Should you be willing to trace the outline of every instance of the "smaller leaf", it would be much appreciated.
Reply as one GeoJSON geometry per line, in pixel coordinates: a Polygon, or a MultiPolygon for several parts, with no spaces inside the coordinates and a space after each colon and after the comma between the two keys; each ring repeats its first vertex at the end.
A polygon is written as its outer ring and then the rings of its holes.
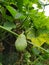
{"type": "Polygon", "coordinates": [[[24,0],[15,0],[17,1],[17,5],[20,11],[22,11],[23,1],[24,0]]]}
{"type": "Polygon", "coordinates": [[[4,26],[7,30],[13,30],[11,29],[16,28],[16,26],[13,22],[6,22],[5,21],[4,26]]]}
{"type": "Polygon", "coordinates": [[[2,63],[0,63],[0,65],[2,65],[2,63]]]}
{"type": "Polygon", "coordinates": [[[31,50],[33,54],[38,56],[40,52],[40,50],[36,49],[38,48],[32,47],[31,50]]]}
{"type": "Polygon", "coordinates": [[[40,62],[38,62],[34,65],[44,65],[40,62]]]}
{"type": "Polygon", "coordinates": [[[25,5],[27,5],[29,2],[29,0],[25,0],[27,1],[23,0],[25,5]]]}
{"type": "Polygon", "coordinates": [[[25,54],[24,52],[24,58],[28,59],[32,56],[31,55],[27,50],[25,54]]]}

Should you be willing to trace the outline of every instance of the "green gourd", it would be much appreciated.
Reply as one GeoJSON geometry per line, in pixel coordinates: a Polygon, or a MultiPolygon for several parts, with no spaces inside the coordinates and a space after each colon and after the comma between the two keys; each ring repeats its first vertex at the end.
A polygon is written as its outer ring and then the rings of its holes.
{"type": "Polygon", "coordinates": [[[15,46],[18,51],[24,51],[27,46],[27,43],[26,38],[24,34],[20,34],[15,42],[15,46]]]}

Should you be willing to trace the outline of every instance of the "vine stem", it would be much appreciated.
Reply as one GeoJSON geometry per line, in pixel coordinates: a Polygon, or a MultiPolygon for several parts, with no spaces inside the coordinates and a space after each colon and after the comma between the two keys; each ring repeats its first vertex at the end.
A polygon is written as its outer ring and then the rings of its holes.
{"type": "Polygon", "coordinates": [[[12,34],[16,36],[20,36],[18,34],[14,32],[9,30],[2,26],[0,26],[1,29],[6,30],[6,31],[11,33],[12,34]]]}
{"type": "MultiPolygon", "coordinates": [[[[7,31],[16,36],[20,36],[18,34],[9,30],[2,26],[0,26],[0,28],[7,31]]],[[[33,45],[46,52],[47,53],[49,53],[48,51],[43,48],[38,46],[39,45],[36,45],[29,41],[27,41],[28,43],[33,45]]]]}
{"type": "Polygon", "coordinates": [[[49,52],[43,48],[37,45],[36,45],[29,41],[26,42],[31,43],[29,44],[33,45],[41,50],[42,50],[47,53],[49,54],[49,52]]]}
{"type": "Polygon", "coordinates": [[[39,60],[39,56],[36,60],[34,60],[32,64],[34,64],[39,60]]]}

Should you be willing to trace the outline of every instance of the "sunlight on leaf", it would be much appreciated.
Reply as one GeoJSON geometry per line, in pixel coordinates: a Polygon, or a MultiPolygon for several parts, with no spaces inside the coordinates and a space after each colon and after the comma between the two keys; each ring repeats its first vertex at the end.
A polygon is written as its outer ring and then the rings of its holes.
{"type": "Polygon", "coordinates": [[[49,44],[49,39],[47,34],[41,34],[38,36],[37,37],[33,36],[33,33],[29,32],[27,35],[27,39],[30,39],[34,45],[38,46],[42,46],[45,42],[48,44],[49,44]]]}

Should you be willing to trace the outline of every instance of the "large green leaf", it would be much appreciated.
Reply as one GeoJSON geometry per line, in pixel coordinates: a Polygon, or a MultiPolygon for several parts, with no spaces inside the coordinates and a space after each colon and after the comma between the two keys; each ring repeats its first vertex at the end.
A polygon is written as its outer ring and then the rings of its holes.
{"type": "Polygon", "coordinates": [[[15,9],[11,6],[6,6],[6,7],[11,14],[15,19],[22,19],[26,17],[21,13],[20,13],[15,9]]]}
{"type": "Polygon", "coordinates": [[[23,1],[25,5],[29,3],[31,1],[28,0],[24,1],[26,0],[23,0],[23,1]]]}
{"type": "MultiPolygon", "coordinates": [[[[38,47],[42,46],[45,42],[48,44],[49,44],[49,35],[46,33],[40,34],[37,36],[35,36],[34,32],[35,34],[35,32],[30,30],[27,35],[27,39],[30,39],[35,46],[40,46],[38,47]]],[[[36,34],[37,34],[38,33],[36,33],[36,34]]]]}
{"type": "Polygon", "coordinates": [[[17,13],[17,12],[14,8],[10,6],[6,6],[6,7],[13,17],[15,17],[17,13]]]}

